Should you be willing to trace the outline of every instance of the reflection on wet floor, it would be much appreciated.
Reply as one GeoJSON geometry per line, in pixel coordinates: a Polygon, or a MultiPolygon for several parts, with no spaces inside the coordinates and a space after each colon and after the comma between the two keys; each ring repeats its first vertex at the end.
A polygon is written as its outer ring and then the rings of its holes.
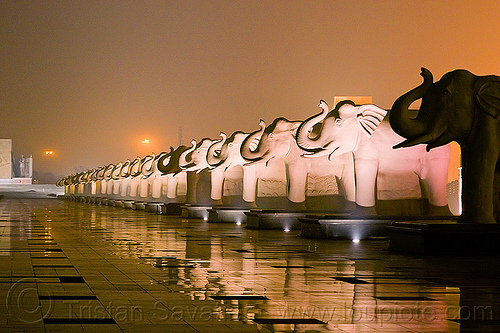
{"type": "Polygon", "coordinates": [[[0,204],[0,287],[7,302],[0,311],[0,330],[64,331],[197,332],[447,332],[500,331],[499,282],[500,266],[496,257],[438,257],[406,256],[387,252],[386,240],[354,242],[300,238],[298,231],[252,230],[230,223],[208,223],[201,220],[162,216],[142,211],[56,200],[2,200],[0,204]]]}

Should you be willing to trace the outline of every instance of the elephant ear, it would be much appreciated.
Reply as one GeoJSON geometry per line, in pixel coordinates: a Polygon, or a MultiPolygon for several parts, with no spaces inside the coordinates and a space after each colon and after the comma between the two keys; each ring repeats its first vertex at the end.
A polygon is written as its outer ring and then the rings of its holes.
{"type": "Polygon", "coordinates": [[[496,119],[496,118],[500,116],[500,78],[493,76],[488,76],[480,79],[477,84],[475,92],[475,97],[476,101],[483,111],[487,113],[496,119]]]}
{"type": "Polygon", "coordinates": [[[367,105],[363,105],[359,107],[358,120],[364,133],[369,137],[370,137],[380,124],[388,112],[374,105],[368,104],[367,105]]]}

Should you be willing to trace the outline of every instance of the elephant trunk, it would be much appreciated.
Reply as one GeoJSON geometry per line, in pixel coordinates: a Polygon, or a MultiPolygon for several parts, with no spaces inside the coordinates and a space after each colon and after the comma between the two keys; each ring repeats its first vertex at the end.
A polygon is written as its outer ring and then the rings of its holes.
{"type": "Polygon", "coordinates": [[[250,161],[257,161],[261,159],[263,154],[260,151],[260,145],[262,136],[264,132],[266,126],[265,122],[261,118],[259,125],[261,129],[250,134],[245,138],[241,145],[240,150],[241,155],[245,160],[250,161]]]}
{"type": "Polygon", "coordinates": [[[208,148],[207,153],[207,161],[208,165],[212,168],[216,167],[224,161],[226,157],[222,150],[227,138],[226,134],[223,132],[220,133],[221,139],[221,140],[215,142],[208,148]]]}
{"type": "Polygon", "coordinates": [[[129,171],[130,176],[135,177],[137,177],[141,172],[141,161],[140,157],[136,157],[131,163],[129,167],[130,173],[129,171]]]}
{"type": "Polygon", "coordinates": [[[313,127],[325,119],[329,113],[329,109],[327,103],[323,100],[321,100],[319,106],[323,110],[317,114],[312,116],[301,123],[297,130],[296,137],[296,141],[298,146],[302,149],[306,151],[315,151],[319,148],[321,148],[317,140],[320,137],[321,133],[318,133],[314,138],[310,137],[313,131],[313,127]]]}
{"type": "Polygon", "coordinates": [[[154,172],[154,168],[155,154],[153,153],[152,155],[148,155],[143,159],[141,167],[141,172],[144,177],[144,178],[148,178],[154,172]]]}
{"type": "Polygon", "coordinates": [[[411,90],[398,98],[394,103],[389,114],[389,119],[392,129],[398,134],[406,138],[416,138],[421,136],[426,133],[430,125],[426,119],[422,119],[420,115],[415,118],[411,117],[408,110],[409,106],[415,101],[423,97],[433,82],[433,77],[431,72],[424,68],[422,68],[421,76],[422,76],[424,80],[422,84],[411,90]]]}
{"type": "Polygon", "coordinates": [[[195,140],[192,140],[191,143],[192,147],[188,149],[181,154],[179,158],[179,165],[181,169],[186,169],[193,165],[191,155],[188,159],[188,155],[192,153],[196,148],[196,144],[197,144],[195,140]]]}

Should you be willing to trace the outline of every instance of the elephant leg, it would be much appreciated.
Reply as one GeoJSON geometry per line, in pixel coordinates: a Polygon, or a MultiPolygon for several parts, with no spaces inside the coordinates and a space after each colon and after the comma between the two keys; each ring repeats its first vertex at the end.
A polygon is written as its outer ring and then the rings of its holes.
{"type": "Polygon", "coordinates": [[[425,167],[429,170],[426,173],[425,178],[421,178],[422,184],[424,191],[426,197],[431,205],[436,206],[447,206],[446,188],[448,168],[447,161],[444,161],[438,165],[434,164],[430,165],[428,163],[425,167]]]}
{"type": "Polygon", "coordinates": [[[188,171],[187,174],[187,202],[193,204],[197,203],[197,187],[199,179],[199,174],[198,174],[194,171],[188,171]]]}
{"type": "Polygon", "coordinates": [[[356,205],[363,207],[375,207],[375,193],[376,181],[378,169],[378,160],[368,159],[356,158],[354,164],[355,162],[356,192],[356,205]]]}
{"type": "Polygon", "coordinates": [[[477,143],[473,143],[469,146],[461,146],[462,156],[462,185],[462,206],[463,210],[459,222],[472,224],[485,223],[496,223],[493,214],[493,183],[497,161],[492,159],[491,156],[498,156],[498,146],[495,151],[484,149],[484,143],[481,144],[477,143]]]}
{"type": "Polygon", "coordinates": [[[355,176],[354,164],[352,160],[347,163],[343,165],[342,170],[339,176],[342,187],[346,200],[353,203],[356,201],[355,176]]]}
{"type": "Polygon", "coordinates": [[[305,201],[305,192],[308,169],[306,164],[302,163],[294,163],[289,165],[288,170],[289,188],[289,192],[288,197],[291,202],[297,203],[301,203],[305,201]]]}
{"type": "Polygon", "coordinates": [[[162,183],[159,175],[155,175],[153,179],[152,178],[151,194],[153,198],[157,199],[161,197],[162,191],[162,183]]]}
{"type": "Polygon", "coordinates": [[[167,182],[167,198],[170,199],[174,199],[176,198],[177,190],[177,178],[171,175],[168,175],[167,182]]]}
{"type": "Polygon", "coordinates": [[[222,198],[223,192],[224,174],[224,170],[220,169],[213,169],[215,170],[211,170],[211,198],[214,200],[221,200],[222,198]]]}
{"type": "Polygon", "coordinates": [[[243,200],[247,202],[255,202],[256,192],[256,187],[257,179],[255,166],[244,166],[243,169],[243,200]]]}

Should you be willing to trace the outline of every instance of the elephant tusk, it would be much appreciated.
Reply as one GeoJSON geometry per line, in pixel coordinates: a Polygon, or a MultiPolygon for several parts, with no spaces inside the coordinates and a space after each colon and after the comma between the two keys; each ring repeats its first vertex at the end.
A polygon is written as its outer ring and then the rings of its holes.
{"type": "Polygon", "coordinates": [[[418,138],[412,139],[408,139],[392,147],[395,148],[393,149],[408,147],[420,144],[422,144],[430,142],[434,140],[434,136],[431,134],[425,134],[425,135],[418,138]]]}

